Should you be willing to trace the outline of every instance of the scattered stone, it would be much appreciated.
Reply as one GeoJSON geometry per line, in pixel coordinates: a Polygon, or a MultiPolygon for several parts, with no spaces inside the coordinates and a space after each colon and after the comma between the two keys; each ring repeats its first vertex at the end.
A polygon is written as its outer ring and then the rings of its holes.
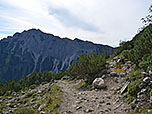
{"type": "Polygon", "coordinates": [[[39,95],[41,92],[41,90],[39,90],[38,93],[39,95]]]}
{"type": "Polygon", "coordinates": [[[121,89],[120,92],[121,94],[125,92],[130,82],[128,80],[121,89]]]}
{"type": "Polygon", "coordinates": [[[13,113],[13,110],[9,110],[10,113],[13,113]]]}
{"type": "Polygon", "coordinates": [[[109,108],[107,109],[111,111],[111,108],[107,107],[109,108]]]}
{"type": "Polygon", "coordinates": [[[40,114],[45,114],[45,112],[43,111],[41,111],[40,114]]]}
{"type": "Polygon", "coordinates": [[[105,111],[106,113],[110,111],[108,110],[107,108],[105,111]]]}
{"type": "Polygon", "coordinates": [[[108,99],[111,99],[111,96],[104,96],[108,99]]]}
{"type": "Polygon", "coordinates": [[[132,62],[131,61],[127,61],[126,64],[132,64],[132,62]]]}
{"type": "Polygon", "coordinates": [[[118,58],[117,63],[120,63],[121,59],[119,59],[118,58]]]}
{"type": "Polygon", "coordinates": [[[25,95],[25,92],[22,91],[22,93],[21,91],[22,95],[25,95]]]}
{"type": "Polygon", "coordinates": [[[113,91],[115,90],[113,86],[110,90],[113,91]]]}
{"type": "Polygon", "coordinates": [[[98,103],[102,104],[105,103],[105,102],[106,101],[102,100],[98,103]]]}
{"type": "Polygon", "coordinates": [[[94,88],[101,89],[107,88],[106,87],[104,80],[101,78],[96,78],[93,82],[93,84],[94,88]]]}
{"type": "Polygon", "coordinates": [[[112,72],[110,73],[111,77],[113,77],[118,76],[116,72],[112,72]]]}
{"type": "Polygon", "coordinates": [[[118,78],[119,77],[115,77],[113,78],[114,82],[119,83],[118,78]]]}
{"type": "Polygon", "coordinates": [[[144,86],[144,85],[143,83],[139,84],[138,88],[139,87],[141,90],[144,86]]]}
{"type": "Polygon", "coordinates": [[[81,106],[77,106],[76,109],[77,110],[81,109],[83,107],[81,106]]]}
{"type": "Polygon", "coordinates": [[[152,109],[148,109],[148,111],[147,109],[148,113],[152,112],[152,109]]]}
{"type": "Polygon", "coordinates": [[[90,109],[86,109],[85,112],[88,113],[94,111],[91,107],[90,109]]]}
{"type": "Polygon", "coordinates": [[[144,83],[149,83],[150,81],[150,77],[145,77],[143,80],[144,83]]]}
{"type": "Polygon", "coordinates": [[[135,99],[129,104],[133,104],[133,105],[137,103],[137,100],[135,99]]]}
{"type": "Polygon", "coordinates": [[[113,59],[114,61],[118,59],[118,56],[115,56],[113,59]]]}
{"type": "Polygon", "coordinates": [[[4,100],[0,100],[0,103],[4,102],[2,101],[4,100]]]}
{"type": "Polygon", "coordinates": [[[96,102],[96,99],[91,99],[91,102],[96,102]]]}
{"type": "Polygon", "coordinates": [[[120,104],[116,106],[113,110],[115,110],[119,108],[123,103],[122,101],[120,104]]]}
{"type": "Polygon", "coordinates": [[[6,104],[6,106],[8,107],[12,104],[10,103],[6,104]]]}
{"type": "Polygon", "coordinates": [[[108,68],[107,73],[111,73],[111,70],[109,69],[108,68]]]}
{"type": "Polygon", "coordinates": [[[65,76],[61,79],[64,80],[69,80],[70,78],[70,76],[65,76]]]}
{"type": "Polygon", "coordinates": [[[66,111],[66,113],[70,113],[69,114],[73,112],[69,110],[70,111],[66,111]]]}
{"type": "Polygon", "coordinates": [[[14,105],[14,108],[18,107],[16,106],[18,105],[14,105]]]}
{"type": "Polygon", "coordinates": [[[83,102],[84,101],[79,100],[81,101],[75,101],[76,104],[79,104],[83,102]]]}
{"type": "Polygon", "coordinates": [[[38,109],[38,111],[40,111],[49,105],[45,104],[42,104],[38,109]]]}
{"type": "Polygon", "coordinates": [[[3,114],[9,114],[9,111],[3,111],[3,114]]]}
{"type": "Polygon", "coordinates": [[[121,72],[120,75],[121,77],[125,77],[126,75],[126,73],[125,72],[121,72]]]}
{"type": "Polygon", "coordinates": [[[9,100],[13,99],[11,98],[13,97],[8,97],[9,100]]]}
{"type": "Polygon", "coordinates": [[[16,92],[12,92],[11,95],[15,96],[16,94],[16,92]]]}
{"type": "Polygon", "coordinates": [[[95,99],[99,99],[96,95],[95,99]]]}
{"type": "Polygon", "coordinates": [[[146,72],[142,72],[140,73],[146,75],[146,72]]]}
{"type": "Polygon", "coordinates": [[[106,105],[110,105],[112,104],[108,102],[107,104],[106,102],[106,105]]]}
{"type": "Polygon", "coordinates": [[[119,97],[118,100],[117,98],[115,102],[112,103],[115,104],[119,101],[119,97]]]}
{"type": "Polygon", "coordinates": [[[102,79],[105,79],[106,77],[106,75],[102,75],[102,79]]]}
{"type": "Polygon", "coordinates": [[[149,75],[152,76],[152,71],[149,71],[149,75]]]}
{"type": "Polygon", "coordinates": [[[27,104],[26,102],[24,105],[25,107],[29,105],[27,104]]]}
{"type": "Polygon", "coordinates": [[[82,101],[87,100],[86,98],[82,97],[80,97],[81,102],[82,101]]]}
{"type": "Polygon", "coordinates": [[[142,88],[141,93],[143,93],[148,89],[143,89],[142,88]]]}

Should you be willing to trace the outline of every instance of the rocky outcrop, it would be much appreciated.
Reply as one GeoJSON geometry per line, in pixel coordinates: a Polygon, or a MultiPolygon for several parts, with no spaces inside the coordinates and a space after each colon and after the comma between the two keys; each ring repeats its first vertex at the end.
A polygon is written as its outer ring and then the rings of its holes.
{"type": "Polygon", "coordinates": [[[64,71],[77,59],[78,59],[80,54],[84,53],[89,54],[95,50],[100,53],[104,53],[105,49],[108,55],[109,54],[111,53],[112,47],[106,45],[94,44],[92,42],[84,41],[77,39],[71,40],[67,38],[61,38],[52,34],[44,33],[38,29],[31,29],[27,31],[23,31],[22,33],[16,33],[12,36],[8,36],[7,38],[1,40],[0,43],[0,54],[1,52],[0,61],[0,81],[4,82],[8,80],[13,79],[17,80],[21,78],[22,75],[27,74],[27,75],[31,73],[32,72],[42,72],[46,70],[52,71],[56,73],[63,71],[64,71]]]}
{"type": "Polygon", "coordinates": [[[108,68],[110,69],[108,72],[115,82],[119,83],[120,81],[119,77],[118,79],[119,74],[112,71],[116,68],[116,61],[118,65],[119,63],[119,67],[125,71],[124,73],[120,73],[121,77],[121,78],[123,81],[122,86],[120,84],[119,89],[119,91],[117,91],[117,94],[120,94],[120,98],[123,97],[125,97],[122,99],[125,99],[131,107],[133,111],[134,111],[137,113],[146,113],[144,114],[150,113],[152,112],[151,107],[152,109],[152,71],[142,71],[142,69],[141,69],[137,71],[133,68],[135,68],[135,65],[130,61],[122,61],[119,57],[115,57],[112,61],[107,62],[108,64],[108,68]],[[124,79],[125,77],[125,80],[123,80],[124,79]]]}

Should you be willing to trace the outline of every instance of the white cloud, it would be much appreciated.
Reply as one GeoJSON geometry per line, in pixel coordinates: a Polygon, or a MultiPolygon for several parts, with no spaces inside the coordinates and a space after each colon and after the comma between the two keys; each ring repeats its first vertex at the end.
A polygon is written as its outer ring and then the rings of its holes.
{"type": "Polygon", "coordinates": [[[72,39],[76,37],[85,40],[89,40],[95,42],[95,43],[108,44],[112,46],[118,46],[120,40],[125,40],[126,38],[130,39],[136,34],[137,30],[141,25],[140,18],[145,16],[150,5],[150,0],[144,0],[146,1],[140,0],[0,0],[0,23],[2,26],[0,27],[0,39],[7,34],[3,35],[1,34],[5,34],[1,32],[2,28],[6,31],[14,33],[19,31],[20,32],[26,29],[34,28],[38,28],[45,32],[47,32],[63,37],[68,37],[72,39]],[[8,20],[5,23],[4,20],[8,20]]]}

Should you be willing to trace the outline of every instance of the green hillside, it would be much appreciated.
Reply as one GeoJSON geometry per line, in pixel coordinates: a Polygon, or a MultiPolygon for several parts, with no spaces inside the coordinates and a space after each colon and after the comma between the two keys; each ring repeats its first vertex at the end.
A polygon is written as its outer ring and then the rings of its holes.
{"type": "Polygon", "coordinates": [[[113,53],[112,56],[113,57],[118,55],[122,57],[121,58],[125,61],[125,60],[129,60],[135,63],[137,66],[138,67],[146,71],[147,70],[151,70],[152,68],[152,63],[151,65],[152,61],[151,59],[152,57],[152,24],[151,24],[148,26],[139,33],[130,41],[120,43],[120,47],[116,48],[113,53]]]}

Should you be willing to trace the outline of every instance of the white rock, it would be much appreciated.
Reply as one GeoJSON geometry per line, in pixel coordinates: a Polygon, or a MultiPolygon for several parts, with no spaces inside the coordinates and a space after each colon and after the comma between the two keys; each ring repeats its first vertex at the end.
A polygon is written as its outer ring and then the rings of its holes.
{"type": "Polygon", "coordinates": [[[42,104],[38,109],[38,111],[40,111],[46,107],[47,107],[47,104],[42,104]]]}
{"type": "Polygon", "coordinates": [[[16,94],[16,92],[13,92],[10,94],[15,96],[16,94]]]}
{"type": "Polygon", "coordinates": [[[93,86],[96,88],[101,89],[106,87],[104,80],[101,78],[96,78],[93,82],[93,86]]]}
{"type": "Polygon", "coordinates": [[[41,111],[40,114],[45,114],[45,112],[43,111],[41,111]]]}
{"type": "Polygon", "coordinates": [[[142,88],[141,93],[143,93],[148,89],[143,89],[142,88]]]}
{"type": "Polygon", "coordinates": [[[2,101],[4,100],[0,100],[0,103],[4,102],[2,101]]]}
{"type": "Polygon", "coordinates": [[[131,61],[127,61],[126,64],[132,64],[132,62],[131,61]]]}
{"type": "Polygon", "coordinates": [[[5,105],[7,106],[7,107],[11,105],[11,103],[9,103],[5,105]]]}
{"type": "Polygon", "coordinates": [[[118,58],[118,56],[116,56],[112,59],[115,60],[119,59],[118,58]]]}
{"type": "Polygon", "coordinates": [[[38,92],[39,93],[41,93],[40,89],[38,92]]]}
{"type": "Polygon", "coordinates": [[[147,83],[150,82],[150,77],[145,77],[143,80],[143,82],[147,83]]]}
{"type": "Polygon", "coordinates": [[[88,113],[94,111],[91,107],[90,109],[86,109],[85,112],[88,113]]]}
{"type": "Polygon", "coordinates": [[[152,76],[152,71],[149,71],[149,75],[152,76]]]}
{"type": "Polygon", "coordinates": [[[106,79],[106,75],[102,75],[103,80],[105,77],[106,79]]]}

